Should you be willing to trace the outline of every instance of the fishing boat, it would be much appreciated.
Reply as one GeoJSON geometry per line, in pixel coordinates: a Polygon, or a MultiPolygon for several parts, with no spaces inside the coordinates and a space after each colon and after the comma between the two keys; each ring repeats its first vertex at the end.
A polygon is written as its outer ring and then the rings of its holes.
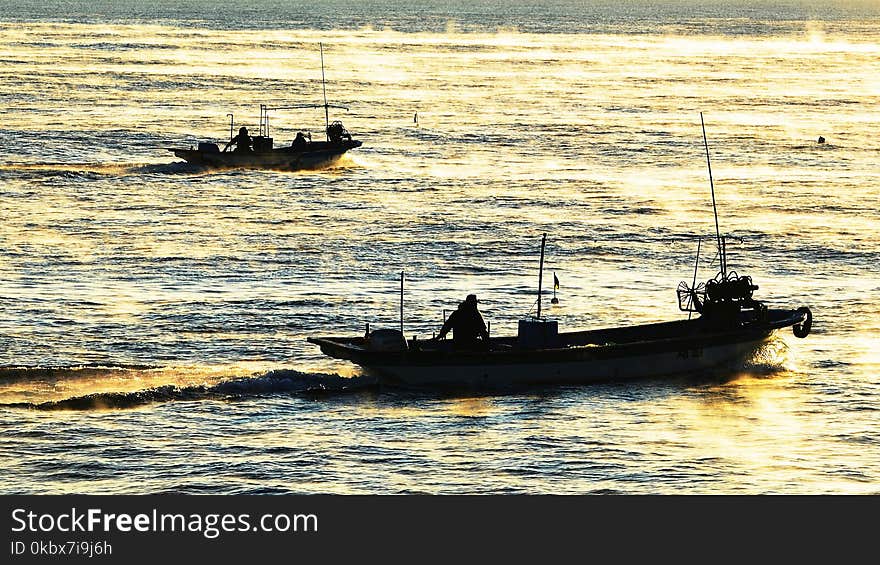
{"type": "Polygon", "coordinates": [[[345,106],[329,104],[327,100],[323,60],[323,48],[321,44],[321,63],[324,104],[299,104],[271,107],[265,104],[260,104],[259,127],[258,135],[250,137],[246,128],[241,128],[239,136],[233,136],[235,125],[234,114],[228,113],[230,138],[222,150],[216,142],[200,142],[197,147],[183,148],[167,148],[176,156],[192,164],[204,167],[291,170],[316,169],[328,167],[337,163],[347,151],[360,147],[362,142],[354,139],[341,121],[336,120],[331,123],[329,119],[329,108],[349,109],[345,106]],[[299,132],[289,145],[276,145],[270,131],[270,111],[324,107],[326,140],[312,140],[311,132],[299,132]],[[234,150],[228,150],[234,145],[234,150]]]}
{"type": "Polygon", "coordinates": [[[740,276],[727,265],[727,237],[722,236],[719,229],[710,164],[709,171],[720,267],[716,276],[697,285],[701,239],[697,245],[697,259],[691,284],[684,281],[677,287],[678,309],[689,314],[687,319],[639,325],[565,332],[560,332],[557,321],[543,317],[541,308],[545,234],[542,238],[536,316],[519,319],[517,336],[490,336],[475,343],[459,344],[454,340],[406,338],[403,331],[403,276],[401,272],[400,328],[370,331],[369,323],[364,335],[336,337],[309,337],[308,341],[319,346],[324,354],[360,365],[388,385],[419,387],[490,387],[560,383],[581,383],[654,377],[679,376],[733,370],[740,367],[779,330],[790,327],[796,337],[803,338],[810,334],[813,314],[807,305],[794,309],[772,308],[753,297],[758,288],[749,276],[740,276]]]}

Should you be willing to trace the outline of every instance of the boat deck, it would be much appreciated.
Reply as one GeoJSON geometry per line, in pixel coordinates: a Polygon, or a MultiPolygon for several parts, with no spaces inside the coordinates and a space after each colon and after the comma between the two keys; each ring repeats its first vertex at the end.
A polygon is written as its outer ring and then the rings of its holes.
{"type": "Polygon", "coordinates": [[[762,323],[746,324],[724,329],[709,327],[703,319],[686,320],[620,327],[560,333],[550,338],[538,347],[525,343],[516,336],[494,337],[484,344],[463,348],[453,340],[421,340],[414,338],[406,341],[406,347],[395,350],[376,350],[364,336],[352,337],[333,336],[323,337],[309,337],[308,341],[322,347],[323,352],[333,356],[350,359],[374,357],[380,355],[387,357],[393,354],[410,353],[409,357],[434,357],[436,362],[441,357],[453,356],[457,358],[474,356],[517,355],[532,357],[536,352],[549,353],[594,348],[593,355],[612,354],[625,354],[625,350],[635,348],[641,351],[675,348],[677,343],[700,347],[720,341],[729,342],[753,340],[760,335],[768,335],[778,329],[802,322],[802,315],[795,310],[768,310],[768,320],[762,323]]]}

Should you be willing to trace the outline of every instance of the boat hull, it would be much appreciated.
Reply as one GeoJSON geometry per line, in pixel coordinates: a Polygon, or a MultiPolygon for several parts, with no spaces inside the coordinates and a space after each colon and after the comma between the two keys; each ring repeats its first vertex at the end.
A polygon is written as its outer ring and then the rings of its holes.
{"type": "Polygon", "coordinates": [[[289,170],[306,170],[326,168],[335,165],[348,150],[361,146],[361,141],[345,141],[339,144],[332,144],[320,142],[322,146],[314,149],[296,151],[291,148],[280,148],[262,152],[239,152],[231,151],[223,152],[173,148],[169,149],[178,157],[194,165],[215,168],[237,168],[260,169],[289,170]]]}
{"type": "Polygon", "coordinates": [[[404,349],[396,351],[371,351],[363,338],[309,338],[310,342],[319,345],[323,353],[336,358],[349,360],[363,367],[385,384],[409,387],[498,387],[524,385],[573,384],[724,372],[740,368],[778,329],[800,323],[803,317],[796,311],[776,311],[769,322],[721,331],[706,329],[700,320],[674,322],[560,334],[556,346],[537,349],[519,348],[515,338],[493,338],[485,350],[458,351],[451,343],[410,340],[404,349]]]}
{"type": "Polygon", "coordinates": [[[770,336],[751,341],[706,347],[684,348],[680,350],[644,354],[629,357],[595,358],[586,353],[582,358],[557,362],[456,364],[440,366],[398,365],[378,365],[367,368],[388,384],[418,387],[435,387],[440,386],[489,388],[524,385],[561,384],[579,384],[610,381],[670,376],[681,376],[721,369],[733,370],[752,355],[770,336]]]}

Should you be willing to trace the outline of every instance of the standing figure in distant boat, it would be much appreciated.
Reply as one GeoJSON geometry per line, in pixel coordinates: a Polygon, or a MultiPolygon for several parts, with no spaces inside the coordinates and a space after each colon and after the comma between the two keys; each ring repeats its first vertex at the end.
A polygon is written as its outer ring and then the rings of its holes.
{"type": "Polygon", "coordinates": [[[477,307],[478,302],[476,294],[469,294],[464,302],[460,303],[458,309],[452,312],[441,328],[438,339],[444,338],[449,331],[453,330],[453,339],[456,346],[473,347],[478,345],[481,339],[488,344],[489,336],[486,325],[477,307]]]}
{"type": "Polygon", "coordinates": [[[252,138],[248,135],[248,131],[246,127],[241,127],[237,136],[231,139],[226,145],[223,152],[227,151],[230,145],[236,145],[234,152],[238,153],[241,152],[252,152],[251,143],[252,145],[252,138]]]}

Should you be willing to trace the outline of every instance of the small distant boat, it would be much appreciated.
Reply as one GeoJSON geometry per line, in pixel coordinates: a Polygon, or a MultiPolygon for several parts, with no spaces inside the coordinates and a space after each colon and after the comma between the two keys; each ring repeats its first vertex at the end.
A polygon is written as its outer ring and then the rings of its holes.
{"type": "Polygon", "coordinates": [[[272,107],[260,104],[259,134],[251,138],[244,127],[240,132],[241,137],[233,137],[235,123],[233,114],[226,114],[230,119],[230,140],[221,151],[219,144],[212,142],[200,142],[197,148],[167,148],[172,152],[189,163],[203,167],[296,170],[325,168],[336,164],[346,152],[361,146],[362,142],[354,139],[340,120],[329,122],[329,108],[349,109],[347,107],[329,104],[327,100],[323,61],[323,47],[321,44],[321,57],[324,104],[301,104],[272,107]],[[269,111],[321,107],[325,109],[325,128],[326,140],[311,140],[311,133],[299,132],[289,146],[278,146],[270,134],[269,111]],[[231,144],[237,145],[234,150],[229,150],[231,144]],[[240,139],[247,139],[246,143],[236,141],[240,139]]]}
{"type": "MultiPolygon", "coordinates": [[[[249,150],[239,150],[233,151],[221,150],[217,143],[209,142],[201,142],[196,149],[168,148],[178,157],[192,164],[205,167],[292,170],[320,169],[336,164],[347,151],[361,146],[362,142],[353,138],[340,121],[334,121],[326,126],[327,141],[311,141],[310,134],[297,139],[288,146],[274,147],[274,139],[268,135],[268,117],[261,121],[261,134],[253,137],[253,147],[249,150]]],[[[261,104],[261,115],[266,116],[265,112],[271,109],[261,104]]]]}
{"type": "Polygon", "coordinates": [[[704,283],[696,284],[700,249],[699,241],[692,284],[682,282],[677,290],[680,311],[688,312],[688,319],[649,324],[559,333],[557,322],[541,316],[541,286],[546,233],[542,239],[537,306],[537,316],[519,320],[517,336],[494,337],[463,347],[450,340],[405,338],[403,331],[403,275],[401,279],[401,312],[400,329],[367,330],[364,335],[351,337],[309,337],[308,341],[319,346],[324,354],[358,364],[377,376],[383,384],[412,387],[496,387],[560,383],[584,383],[652,377],[682,376],[738,368],[779,330],[791,327],[796,338],[804,338],[811,332],[812,312],[805,306],[795,309],[770,308],[752,297],[757,287],[749,276],[740,276],[727,265],[727,239],[719,233],[713,183],[712,194],[720,268],[716,275],[704,283]]]}

